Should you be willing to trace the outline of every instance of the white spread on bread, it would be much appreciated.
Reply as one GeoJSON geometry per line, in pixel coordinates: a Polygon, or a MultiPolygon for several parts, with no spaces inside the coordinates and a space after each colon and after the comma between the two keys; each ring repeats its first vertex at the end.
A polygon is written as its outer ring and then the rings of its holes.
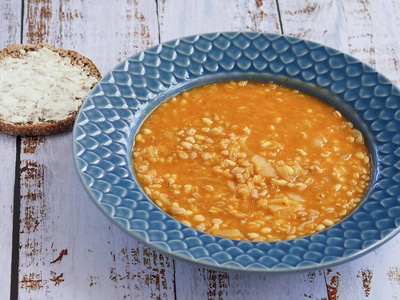
{"type": "Polygon", "coordinates": [[[0,120],[16,124],[23,123],[36,124],[51,121],[57,121],[65,119],[78,110],[86,96],[98,79],[92,76],[81,67],[76,65],[71,64],[71,59],[67,57],[62,57],[57,53],[44,47],[38,50],[25,52],[21,50],[23,54],[20,58],[8,57],[0,60],[0,120]]]}

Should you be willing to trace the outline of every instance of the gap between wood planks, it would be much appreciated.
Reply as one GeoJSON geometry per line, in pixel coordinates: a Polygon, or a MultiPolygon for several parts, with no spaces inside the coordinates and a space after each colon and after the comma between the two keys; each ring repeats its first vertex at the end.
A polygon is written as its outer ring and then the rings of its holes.
{"type": "Polygon", "coordinates": [[[20,164],[21,142],[21,137],[16,137],[16,147],[15,170],[14,192],[13,207],[13,221],[12,244],[11,271],[10,299],[18,299],[19,275],[19,266],[20,234],[20,164]]]}
{"type": "Polygon", "coordinates": [[[276,5],[279,22],[280,28],[281,33],[284,34],[284,32],[282,23],[281,12],[280,14],[279,0],[276,0],[276,5]]]}

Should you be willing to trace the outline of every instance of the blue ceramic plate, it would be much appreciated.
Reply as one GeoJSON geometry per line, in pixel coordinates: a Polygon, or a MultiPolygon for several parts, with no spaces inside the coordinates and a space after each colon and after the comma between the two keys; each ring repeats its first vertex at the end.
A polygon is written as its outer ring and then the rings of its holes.
{"type": "Polygon", "coordinates": [[[255,272],[284,272],[303,271],[330,266],[348,261],[368,252],[390,239],[400,230],[400,92],[386,77],[354,58],[338,51],[316,43],[286,36],[246,32],[228,32],[199,35],[174,40],[151,48],[127,59],[110,71],[93,89],[82,106],[76,120],[73,135],[73,146],[76,165],[80,176],[92,200],[103,213],[129,235],[156,250],[178,258],[216,269],[255,272]],[[204,83],[240,79],[267,81],[271,80],[309,92],[336,106],[363,132],[370,150],[373,164],[373,172],[370,186],[361,204],[349,217],[334,226],[319,233],[301,238],[277,242],[256,242],[232,240],[207,234],[186,226],[166,214],[150,201],[139,186],[133,170],[131,154],[135,135],[144,118],[159,104],[182,91],[204,83]]]}

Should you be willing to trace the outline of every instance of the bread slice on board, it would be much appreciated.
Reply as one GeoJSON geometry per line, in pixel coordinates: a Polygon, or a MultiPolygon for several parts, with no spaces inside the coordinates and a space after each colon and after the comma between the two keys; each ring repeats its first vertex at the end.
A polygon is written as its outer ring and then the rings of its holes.
{"type": "Polygon", "coordinates": [[[0,131],[19,136],[33,136],[55,134],[71,130],[77,113],[87,94],[94,86],[101,77],[100,72],[91,60],[75,51],[44,44],[27,44],[23,45],[12,45],[0,51],[0,131]]]}

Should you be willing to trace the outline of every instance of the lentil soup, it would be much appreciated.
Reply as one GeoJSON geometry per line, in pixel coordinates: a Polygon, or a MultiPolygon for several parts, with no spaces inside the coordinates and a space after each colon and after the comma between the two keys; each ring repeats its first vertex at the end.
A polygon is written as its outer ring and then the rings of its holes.
{"type": "Polygon", "coordinates": [[[334,107],[309,94],[271,82],[265,83],[259,82],[233,81],[203,85],[182,93],[168,100],[155,109],[144,122],[136,135],[133,153],[133,164],[137,177],[145,192],[159,207],[184,224],[215,235],[235,239],[259,241],[270,241],[290,239],[318,232],[340,221],[359,204],[369,184],[371,169],[370,156],[360,131],[334,107]]]}

